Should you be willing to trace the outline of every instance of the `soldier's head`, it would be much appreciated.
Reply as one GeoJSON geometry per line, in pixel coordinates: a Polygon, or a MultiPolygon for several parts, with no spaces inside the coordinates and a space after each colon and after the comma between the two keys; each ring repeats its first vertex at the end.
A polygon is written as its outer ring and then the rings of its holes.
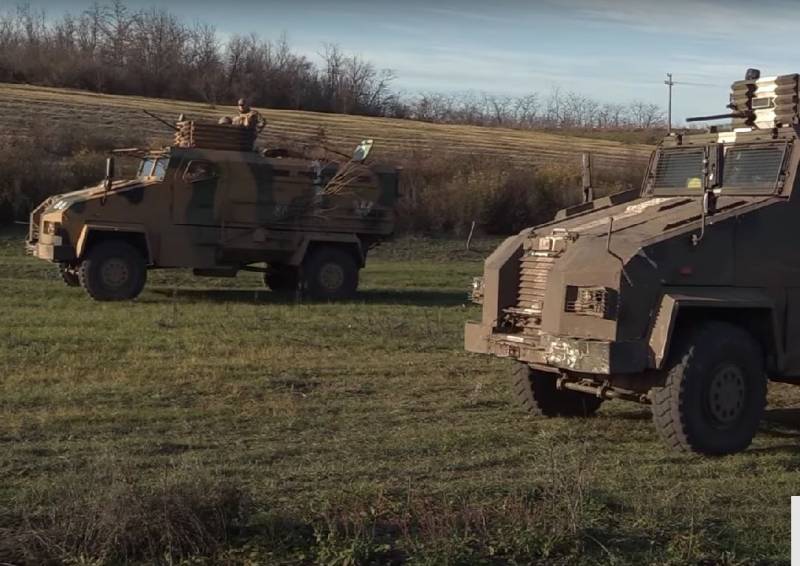
{"type": "Polygon", "coordinates": [[[237,103],[238,109],[240,113],[245,113],[250,111],[250,106],[247,100],[243,98],[240,98],[237,103]]]}

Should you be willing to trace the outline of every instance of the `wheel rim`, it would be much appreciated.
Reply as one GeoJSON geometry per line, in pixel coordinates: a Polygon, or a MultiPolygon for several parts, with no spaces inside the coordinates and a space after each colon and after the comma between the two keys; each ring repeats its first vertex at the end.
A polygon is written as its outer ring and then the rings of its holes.
{"type": "Polygon", "coordinates": [[[328,263],[323,265],[320,271],[319,280],[322,287],[329,291],[336,291],[344,284],[345,276],[344,269],[340,265],[333,263],[328,263]]]}
{"type": "Polygon", "coordinates": [[[731,364],[719,366],[713,374],[709,384],[707,404],[710,414],[720,427],[726,427],[735,423],[741,416],[745,408],[746,390],[746,381],[744,373],[738,366],[731,364]]]}
{"type": "Polygon", "coordinates": [[[128,282],[130,275],[130,271],[126,262],[119,258],[111,258],[103,263],[100,274],[103,285],[110,288],[119,288],[123,286],[128,282]]]}

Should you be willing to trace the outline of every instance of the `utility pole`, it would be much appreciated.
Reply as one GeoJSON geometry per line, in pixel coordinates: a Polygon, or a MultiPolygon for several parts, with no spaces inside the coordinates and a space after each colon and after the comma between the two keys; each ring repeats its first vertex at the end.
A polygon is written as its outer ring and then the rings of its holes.
{"type": "Polygon", "coordinates": [[[668,86],[668,134],[671,134],[672,130],[672,90],[674,83],[672,79],[673,76],[672,73],[667,73],[667,80],[663,82],[668,86]]]}
{"type": "Polygon", "coordinates": [[[719,88],[719,85],[697,82],[677,82],[673,81],[673,73],[666,73],[667,80],[663,83],[668,86],[668,134],[672,134],[672,108],[673,86],[677,85],[695,87],[710,87],[719,88]]]}

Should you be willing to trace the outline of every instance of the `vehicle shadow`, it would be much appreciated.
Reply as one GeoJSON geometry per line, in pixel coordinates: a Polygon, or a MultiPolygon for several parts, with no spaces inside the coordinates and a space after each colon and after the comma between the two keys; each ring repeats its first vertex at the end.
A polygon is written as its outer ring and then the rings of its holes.
{"type": "Polygon", "coordinates": [[[800,408],[781,408],[779,409],[768,409],[765,413],[760,425],[758,434],[777,440],[780,444],[764,447],[748,448],[748,452],[769,454],[782,453],[793,453],[792,460],[785,463],[785,465],[795,470],[800,463],[796,459],[796,455],[800,454],[800,408]]]}
{"type": "Polygon", "coordinates": [[[610,418],[629,421],[648,421],[652,419],[652,415],[649,407],[644,408],[640,408],[633,406],[624,410],[619,410],[609,414],[610,418]]]}
{"type": "MultiPolygon", "coordinates": [[[[249,303],[289,305],[294,304],[325,304],[322,302],[301,298],[294,294],[275,293],[265,289],[212,289],[155,287],[148,290],[154,293],[166,297],[183,301],[199,302],[249,303]]],[[[405,289],[401,290],[360,290],[354,298],[341,302],[347,304],[375,304],[429,306],[459,306],[468,303],[466,293],[442,290],[430,290],[405,289]]]]}
{"type": "MultiPolygon", "coordinates": [[[[767,409],[761,421],[761,431],[779,437],[796,437],[800,438],[800,407],[794,408],[767,409]]],[[[632,409],[611,413],[610,416],[617,419],[634,421],[643,420],[649,420],[652,418],[650,408],[638,410],[632,409]]]]}
{"type": "Polygon", "coordinates": [[[790,438],[800,438],[800,408],[783,408],[779,409],[767,409],[762,420],[761,430],[772,436],[790,438]]]}

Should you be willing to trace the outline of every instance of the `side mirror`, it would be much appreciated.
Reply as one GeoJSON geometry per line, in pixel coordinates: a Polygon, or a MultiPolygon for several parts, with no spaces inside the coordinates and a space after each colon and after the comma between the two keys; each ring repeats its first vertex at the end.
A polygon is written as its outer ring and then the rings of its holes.
{"type": "Polygon", "coordinates": [[[372,139],[363,140],[356,148],[353,153],[352,159],[353,161],[361,163],[365,161],[370,153],[374,143],[372,139]]]}

